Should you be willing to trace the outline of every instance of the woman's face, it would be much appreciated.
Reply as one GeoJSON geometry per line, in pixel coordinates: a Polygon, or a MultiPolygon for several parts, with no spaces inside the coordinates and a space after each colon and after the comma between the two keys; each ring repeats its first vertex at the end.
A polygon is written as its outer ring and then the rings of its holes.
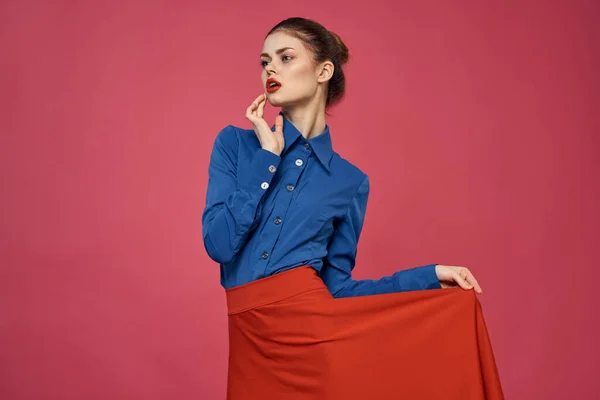
{"type": "Polygon", "coordinates": [[[282,107],[308,103],[316,96],[319,85],[317,67],[312,57],[312,53],[306,48],[301,40],[280,31],[270,35],[265,39],[261,56],[263,90],[267,93],[267,98],[273,106],[282,107]],[[274,83],[276,87],[269,87],[274,83]]]}

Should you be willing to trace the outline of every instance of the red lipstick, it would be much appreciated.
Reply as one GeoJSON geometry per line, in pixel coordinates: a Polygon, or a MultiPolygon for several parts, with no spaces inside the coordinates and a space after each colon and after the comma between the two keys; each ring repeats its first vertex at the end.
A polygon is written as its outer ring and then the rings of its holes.
{"type": "Polygon", "coordinates": [[[266,89],[268,93],[273,93],[275,92],[281,87],[281,83],[277,81],[277,80],[273,78],[269,78],[266,82],[266,89]]]}

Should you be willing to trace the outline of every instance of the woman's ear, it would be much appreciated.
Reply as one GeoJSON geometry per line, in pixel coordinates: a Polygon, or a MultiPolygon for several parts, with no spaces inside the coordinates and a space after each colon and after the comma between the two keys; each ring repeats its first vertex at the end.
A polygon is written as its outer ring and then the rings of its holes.
{"type": "Polygon", "coordinates": [[[326,82],[332,78],[334,71],[334,66],[332,62],[328,60],[320,64],[319,68],[318,69],[318,74],[317,78],[319,83],[323,83],[326,82]]]}

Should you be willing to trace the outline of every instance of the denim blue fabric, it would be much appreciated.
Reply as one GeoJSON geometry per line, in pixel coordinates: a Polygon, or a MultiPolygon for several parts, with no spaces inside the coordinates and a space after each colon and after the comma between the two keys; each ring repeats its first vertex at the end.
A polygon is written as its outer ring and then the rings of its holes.
{"type": "Polygon", "coordinates": [[[283,128],[285,147],[280,156],[262,148],[254,131],[229,125],[220,131],[216,137],[210,156],[205,208],[202,215],[202,231],[205,250],[211,259],[220,264],[221,283],[225,290],[302,265],[313,266],[335,298],[440,288],[433,264],[406,269],[376,280],[353,280],[351,274],[354,267],[370,189],[368,176],[333,150],[329,126],[319,135],[307,140],[285,116],[283,128]]]}

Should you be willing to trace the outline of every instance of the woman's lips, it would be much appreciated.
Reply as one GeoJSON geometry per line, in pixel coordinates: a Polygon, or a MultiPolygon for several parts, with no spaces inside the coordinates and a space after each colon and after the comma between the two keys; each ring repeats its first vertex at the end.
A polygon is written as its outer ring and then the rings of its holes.
{"type": "Polygon", "coordinates": [[[266,89],[268,93],[272,93],[277,91],[281,86],[281,85],[277,80],[273,78],[269,78],[266,82],[266,89]]]}

